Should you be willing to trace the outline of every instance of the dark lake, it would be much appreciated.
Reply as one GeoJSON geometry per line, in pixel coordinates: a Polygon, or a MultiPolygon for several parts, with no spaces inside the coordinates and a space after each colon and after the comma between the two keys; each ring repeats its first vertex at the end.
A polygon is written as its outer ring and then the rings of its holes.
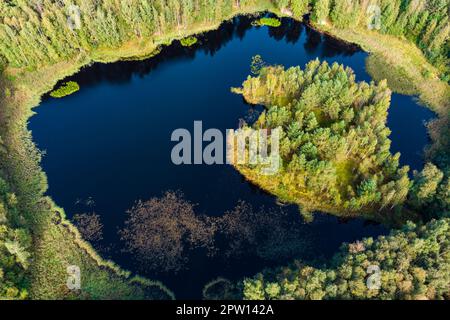
{"type": "MultiPolygon", "coordinates": [[[[237,18],[222,25],[218,30],[205,33],[194,47],[182,48],[177,41],[163,49],[158,56],[142,61],[126,61],[109,64],[95,64],[66,79],[77,81],[81,87],[80,92],[61,99],[45,98],[30,121],[29,126],[38,147],[46,152],[42,164],[49,181],[48,193],[71,218],[74,214],[94,211],[101,216],[104,227],[104,239],[101,246],[107,248],[103,255],[111,258],[123,267],[149,277],[162,280],[180,298],[199,298],[204,284],[220,275],[233,280],[252,275],[267,266],[279,265],[297,258],[312,260],[318,257],[330,257],[342,243],[387,233],[384,227],[359,220],[343,221],[331,216],[318,214],[312,223],[304,223],[296,207],[282,207],[301,231],[295,236],[307,249],[275,261],[253,257],[223,259],[192,256],[186,269],[176,274],[146,270],[135,263],[133,257],[122,251],[123,246],[116,231],[123,226],[127,211],[137,200],[160,196],[167,190],[181,190],[188,200],[198,204],[195,211],[211,215],[219,215],[235,207],[239,200],[243,200],[255,207],[278,208],[275,199],[247,183],[230,165],[191,165],[175,166],[171,161],[171,150],[175,143],[170,141],[172,130],[184,127],[192,132],[194,120],[202,120],[204,129],[217,128],[221,130],[238,127],[240,119],[251,120],[257,110],[245,104],[241,97],[230,92],[231,87],[240,86],[250,73],[251,57],[259,53],[267,63],[301,67],[314,58],[349,65],[355,72],[358,80],[371,81],[365,70],[366,53],[355,47],[321,34],[302,24],[284,18],[281,28],[253,27],[249,18],[237,18]]],[[[421,152],[428,141],[424,122],[434,115],[428,110],[418,105],[412,97],[393,94],[388,123],[391,130],[392,152],[401,152],[401,163],[419,170],[423,167],[421,152]]]]}

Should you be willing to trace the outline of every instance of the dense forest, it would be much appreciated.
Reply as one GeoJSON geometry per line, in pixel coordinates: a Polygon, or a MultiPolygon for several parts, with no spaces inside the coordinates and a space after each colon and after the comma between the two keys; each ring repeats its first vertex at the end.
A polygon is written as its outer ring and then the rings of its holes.
{"type": "MultiPolygon", "coordinates": [[[[401,212],[412,218],[441,218],[422,225],[409,224],[387,237],[346,245],[330,264],[322,268],[308,267],[299,262],[285,268],[265,271],[256,277],[243,282],[243,297],[249,299],[330,299],[334,298],[427,299],[449,299],[450,266],[449,247],[450,176],[448,136],[441,137],[447,142],[440,153],[410,178],[407,169],[399,167],[399,155],[390,155],[389,129],[385,125],[390,96],[386,83],[357,83],[351,70],[339,65],[328,65],[314,60],[304,69],[273,66],[255,69],[255,77],[247,79],[241,92],[250,102],[264,104],[267,108],[255,126],[283,127],[282,145],[283,169],[280,175],[271,181],[262,181],[255,168],[240,168],[245,175],[285,200],[298,203],[311,210],[319,208],[338,214],[374,212],[388,218],[401,212]],[[380,265],[382,272],[383,291],[368,291],[365,285],[366,268],[369,264],[380,265]]],[[[440,79],[450,82],[449,0],[443,0],[194,0],[69,0],[6,0],[0,2],[0,117],[2,125],[9,126],[0,129],[0,298],[24,299],[29,297],[31,268],[38,248],[42,259],[52,257],[48,266],[59,266],[56,261],[67,252],[60,248],[75,246],[78,254],[81,249],[68,242],[77,237],[63,241],[53,229],[49,232],[54,242],[60,241],[58,248],[34,247],[39,228],[34,226],[51,215],[52,228],[65,228],[47,206],[48,201],[42,199],[47,184],[38,168],[38,156],[27,154],[35,148],[29,146],[28,136],[22,137],[19,123],[8,123],[10,114],[21,113],[34,98],[19,102],[30,88],[13,85],[20,76],[16,69],[31,74],[53,64],[85,58],[93,59],[91,54],[124,47],[137,47],[138,51],[149,44],[155,49],[167,43],[168,39],[180,39],[218,24],[236,14],[267,10],[301,19],[308,14],[313,25],[344,29],[367,29],[368,24],[381,33],[396,36],[415,44],[438,70],[440,79]],[[5,69],[11,86],[5,86],[5,69]],[[45,212],[44,218],[32,215],[45,212]],[[379,12],[375,9],[371,5],[379,5],[379,12]]],[[[100,294],[87,297],[102,297],[110,295],[107,288],[126,297],[129,293],[116,277],[103,276],[89,289],[100,294]]],[[[229,240],[257,218],[252,215],[244,226],[230,215],[221,222],[229,228],[229,240]]],[[[148,204],[134,209],[136,222],[147,212],[148,204]]],[[[65,298],[64,294],[52,296],[54,283],[50,283],[47,297],[65,298]]],[[[132,219],[124,236],[134,235],[132,219]]],[[[83,262],[92,259],[91,255],[80,255],[83,262]]],[[[146,247],[132,246],[130,250],[146,250],[146,247]]],[[[181,237],[176,231],[173,238],[181,237]]],[[[250,239],[258,237],[252,233],[250,239]]]]}
{"type": "Polygon", "coordinates": [[[374,210],[391,209],[402,204],[407,196],[410,183],[407,167],[399,168],[399,154],[392,156],[390,152],[389,130],[386,126],[387,111],[390,104],[390,91],[384,82],[377,84],[357,83],[352,70],[336,63],[331,66],[316,60],[307,64],[304,70],[294,66],[287,70],[279,66],[264,67],[258,70],[252,69],[259,76],[247,78],[241,89],[234,89],[235,92],[242,93],[247,102],[267,106],[265,110],[253,125],[254,128],[282,128],[280,155],[282,159],[282,169],[274,176],[268,176],[261,173],[261,168],[248,165],[237,165],[238,169],[251,181],[285,201],[301,204],[302,210],[323,210],[341,215],[348,215],[370,208],[374,210]]]}

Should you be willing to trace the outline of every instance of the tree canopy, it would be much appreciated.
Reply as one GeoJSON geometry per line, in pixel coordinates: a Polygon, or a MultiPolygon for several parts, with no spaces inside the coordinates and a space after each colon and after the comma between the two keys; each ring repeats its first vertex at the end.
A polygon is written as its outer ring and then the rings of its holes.
{"type": "Polygon", "coordinates": [[[330,23],[339,28],[367,27],[368,21],[379,19],[379,32],[405,37],[420,47],[429,60],[442,71],[442,79],[450,81],[449,52],[450,46],[449,37],[450,25],[448,15],[450,3],[446,0],[377,0],[371,1],[349,0],[220,0],[213,1],[195,0],[134,0],[112,1],[77,0],[62,0],[58,1],[44,0],[33,2],[22,0],[9,0],[0,2],[0,68],[4,59],[13,67],[29,67],[33,68],[71,58],[98,48],[114,48],[134,40],[150,39],[154,41],[159,36],[169,32],[181,32],[194,24],[215,23],[228,18],[235,11],[247,8],[272,9],[276,7],[283,12],[291,14],[299,20],[310,11],[312,20],[320,25],[330,23]],[[375,6],[380,10],[371,10],[375,6]],[[379,14],[379,18],[373,16],[379,14]]]}

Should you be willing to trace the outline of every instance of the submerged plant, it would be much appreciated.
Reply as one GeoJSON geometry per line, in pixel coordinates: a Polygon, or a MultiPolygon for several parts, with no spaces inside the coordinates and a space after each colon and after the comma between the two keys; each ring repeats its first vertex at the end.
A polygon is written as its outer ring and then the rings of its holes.
{"type": "Polygon", "coordinates": [[[54,98],[61,98],[72,94],[80,90],[80,88],[79,84],[73,81],[69,81],[60,86],[59,88],[55,90],[50,93],[50,96],[54,98]]]}
{"type": "Polygon", "coordinates": [[[232,300],[237,297],[239,293],[235,285],[235,284],[223,277],[218,278],[213,280],[209,282],[204,286],[203,291],[203,298],[206,300],[224,300],[222,299],[232,300]]]}
{"type": "Polygon", "coordinates": [[[128,218],[125,223],[125,228],[120,231],[121,239],[125,241],[127,251],[134,254],[137,261],[141,263],[141,268],[162,271],[171,271],[176,272],[182,269],[187,262],[188,252],[198,248],[211,249],[213,245],[214,226],[209,222],[207,217],[197,215],[194,211],[194,204],[184,199],[183,193],[167,192],[162,198],[152,198],[145,202],[138,202],[128,213],[128,218]]]}

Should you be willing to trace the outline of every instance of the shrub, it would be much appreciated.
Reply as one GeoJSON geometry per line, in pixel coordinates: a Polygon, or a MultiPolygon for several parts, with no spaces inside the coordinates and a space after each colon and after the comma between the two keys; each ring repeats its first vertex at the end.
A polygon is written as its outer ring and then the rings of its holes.
{"type": "Polygon", "coordinates": [[[377,239],[367,238],[352,244],[344,244],[337,255],[332,259],[330,264],[321,268],[312,267],[297,261],[286,267],[280,267],[272,270],[267,269],[254,277],[245,279],[237,286],[241,291],[244,299],[296,299],[300,300],[337,299],[448,299],[450,292],[449,284],[450,280],[450,219],[443,218],[439,220],[433,220],[424,225],[416,225],[409,223],[400,230],[393,230],[389,236],[382,236],[377,239]],[[374,280],[373,274],[380,280],[378,288],[369,286],[369,280],[374,280]],[[376,274],[369,271],[371,265],[379,268],[376,274]]]}

